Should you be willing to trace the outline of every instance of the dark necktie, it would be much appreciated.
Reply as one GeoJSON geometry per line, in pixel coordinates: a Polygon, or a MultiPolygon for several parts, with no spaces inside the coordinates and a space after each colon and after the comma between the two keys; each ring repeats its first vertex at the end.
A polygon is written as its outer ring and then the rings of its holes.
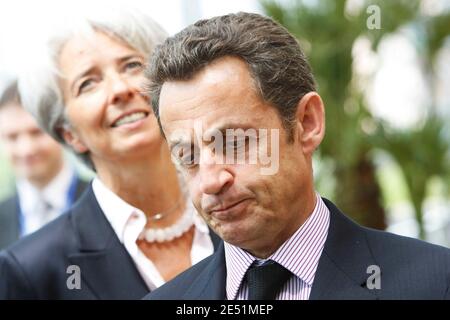
{"type": "Polygon", "coordinates": [[[260,266],[253,266],[248,269],[246,274],[246,278],[249,290],[248,300],[274,300],[276,296],[292,274],[291,272],[279,264],[273,261],[272,261],[260,266]]]}

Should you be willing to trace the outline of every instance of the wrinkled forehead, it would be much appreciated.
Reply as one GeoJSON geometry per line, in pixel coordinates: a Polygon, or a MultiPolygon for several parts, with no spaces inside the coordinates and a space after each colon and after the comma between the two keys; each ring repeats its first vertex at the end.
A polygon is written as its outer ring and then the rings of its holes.
{"type": "Polygon", "coordinates": [[[69,66],[76,70],[81,67],[79,65],[98,58],[100,63],[109,55],[123,51],[128,52],[138,53],[138,50],[135,49],[126,42],[110,33],[107,33],[100,30],[98,31],[94,30],[91,32],[74,34],[72,37],[68,38],[60,48],[58,58],[58,62],[60,69],[65,65],[69,66]]]}
{"type": "Polygon", "coordinates": [[[228,125],[233,126],[237,125],[248,126],[247,122],[251,122],[253,118],[260,116],[261,111],[257,108],[262,102],[256,92],[253,80],[248,70],[246,63],[237,58],[226,57],[218,60],[202,70],[191,79],[186,81],[169,81],[163,84],[160,95],[159,114],[163,130],[166,135],[180,129],[191,131],[191,135],[195,128],[201,125],[203,130],[220,129],[228,125]]]}

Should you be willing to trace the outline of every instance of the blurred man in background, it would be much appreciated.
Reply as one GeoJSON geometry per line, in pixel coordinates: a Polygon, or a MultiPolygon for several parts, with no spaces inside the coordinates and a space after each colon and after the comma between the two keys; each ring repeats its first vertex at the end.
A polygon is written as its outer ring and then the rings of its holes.
{"type": "Polygon", "coordinates": [[[6,155],[10,162],[16,178],[16,193],[0,203],[0,250],[12,243],[20,237],[35,231],[56,217],[68,208],[79,197],[87,183],[80,180],[71,166],[67,164],[64,158],[63,150],[58,143],[40,129],[31,115],[22,108],[16,80],[0,93],[0,140],[6,155]]]}

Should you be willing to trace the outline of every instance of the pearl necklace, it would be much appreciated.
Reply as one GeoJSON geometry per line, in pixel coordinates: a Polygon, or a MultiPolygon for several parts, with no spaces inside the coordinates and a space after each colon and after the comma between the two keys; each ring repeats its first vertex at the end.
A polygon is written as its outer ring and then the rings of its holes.
{"type": "Polygon", "coordinates": [[[145,229],[140,233],[139,239],[144,240],[151,243],[156,242],[160,243],[165,242],[171,241],[176,238],[178,238],[187,232],[191,228],[194,223],[193,209],[188,205],[186,209],[180,219],[172,225],[168,227],[164,228],[153,228],[145,229]]]}

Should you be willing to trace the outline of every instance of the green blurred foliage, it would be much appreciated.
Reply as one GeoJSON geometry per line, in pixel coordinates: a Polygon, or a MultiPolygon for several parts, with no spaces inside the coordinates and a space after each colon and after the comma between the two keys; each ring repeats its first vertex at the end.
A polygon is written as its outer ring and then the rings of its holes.
{"type": "Polygon", "coordinates": [[[11,194],[12,193],[14,189],[13,178],[11,171],[11,169],[3,153],[2,154],[1,145],[0,148],[0,201],[11,194]]]}
{"type": "MultiPolygon", "coordinates": [[[[423,57],[424,65],[423,73],[433,90],[434,76],[433,67],[436,56],[450,32],[449,13],[431,17],[422,17],[419,9],[421,4],[419,0],[389,1],[365,1],[353,10],[349,10],[347,0],[305,1],[270,1],[266,0],[261,2],[265,12],[283,25],[296,36],[309,59],[318,85],[318,90],[324,101],[326,109],[327,132],[319,153],[315,158],[316,163],[325,162],[326,170],[321,170],[333,175],[331,180],[334,185],[332,197],[343,210],[364,225],[381,229],[385,227],[385,216],[382,197],[373,157],[376,147],[386,151],[397,161],[405,180],[410,199],[415,209],[421,232],[419,236],[424,237],[422,208],[426,195],[426,184],[434,175],[447,176],[449,168],[446,164],[449,147],[446,139],[441,133],[444,123],[431,116],[424,121],[424,126],[418,130],[399,132],[387,130],[385,124],[374,118],[367,107],[364,92],[356,86],[352,66],[353,60],[352,51],[355,41],[361,37],[368,38],[375,52],[383,37],[397,31],[404,26],[413,25],[418,37],[416,48],[423,57]],[[371,29],[367,27],[368,9],[372,5],[379,6],[381,17],[381,29],[371,29]],[[375,129],[368,133],[363,126],[369,124],[375,129]]],[[[319,187],[323,187],[324,182],[320,180],[319,187]]]]}

